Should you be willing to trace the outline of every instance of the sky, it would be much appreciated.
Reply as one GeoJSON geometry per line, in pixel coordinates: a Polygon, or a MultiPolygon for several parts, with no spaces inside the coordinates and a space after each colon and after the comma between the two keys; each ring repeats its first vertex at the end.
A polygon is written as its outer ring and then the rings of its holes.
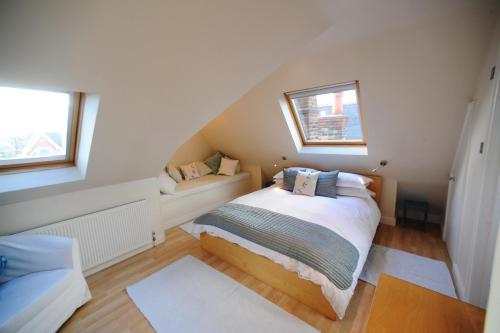
{"type": "Polygon", "coordinates": [[[70,97],[68,93],[62,93],[33,90],[5,87],[0,87],[0,138],[15,136],[21,136],[35,132],[61,132],[65,138],[67,129],[70,97]]]}
{"type": "MultiPolygon", "coordinates": [[[[354,104],[357,103],[356,95],[356,91],[354,89],[352,90],[343,91],[342,94],[342,100],[344,105],[354,104]]],[[[326,94],[316,95],[317,102],[319,107],[323,106],[332,105],[333,101],[333,93],[330,93],[326,94]]]]}

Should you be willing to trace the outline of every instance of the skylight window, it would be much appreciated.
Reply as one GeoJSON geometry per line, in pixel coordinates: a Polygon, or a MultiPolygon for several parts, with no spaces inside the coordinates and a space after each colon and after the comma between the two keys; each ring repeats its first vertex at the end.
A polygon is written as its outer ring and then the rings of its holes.
{"type": "Polygon", "coordinates": [[[357,145],[362,146],[366,145],[364,138],[362,120],[359,102],[359,85],[357,81],[353,82],[296,91],[285,93],[296,126],[299,131],[303,146],[310,145],[357,145]]]}
{"type": "Polygon", "coordinates": [[[5,87],[0,87],[0,171],[39,166],[45,167],[49,165],[74,162],[79,106],[79,94],[33,90],[5,87]]]}

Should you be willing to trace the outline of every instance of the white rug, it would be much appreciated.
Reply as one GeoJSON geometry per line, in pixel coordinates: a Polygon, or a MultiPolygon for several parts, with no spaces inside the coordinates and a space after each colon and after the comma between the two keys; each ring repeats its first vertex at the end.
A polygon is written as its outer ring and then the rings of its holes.
{"type": "Polygon", "coordinates": [[[157,332],[255,332],[259,333],[272,332],[318,332],[317,330],[229,277],[191,256],[186,256],[137,283],[128,287],[127,291],[130,297],[157,332]]]}
{"type": "Polygon", "coordinates": [[[181,230],[182,229],[193,236],[194,237],[198,239],[199,239],[199,235],[194,235],[192,232],[193,225],[193,221],[192,221],[185,223],[181,225],[180,226],[181,230]]]}
{"type": "Polygon", "coordinates": [[[362,272],[359,278],[373,285],[377,285],[381,272],[438,292],[456,298],[456,294],[450,273],[447,266],[444,262],[416,255],[406,252],[373,244],[362,272]]]}

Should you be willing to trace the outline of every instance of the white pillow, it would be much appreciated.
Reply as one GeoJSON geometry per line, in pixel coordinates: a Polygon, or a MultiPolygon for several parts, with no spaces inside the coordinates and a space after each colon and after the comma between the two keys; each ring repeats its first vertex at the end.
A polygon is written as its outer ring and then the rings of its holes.
{"type": "Polygon", "coordinates": [[[337,180],[336,187],[358,188],[363,189],[367,187],[372,181],[373,180],[369,178],[361,175],[350,173],[340,172],[337,180]]]}
{"type": "Polygon", "coordinates": [[[183,177],[181,173],[177,167],[171,166],[170,165],[167,167],[167,171],[170,177],[178,183],[183,181],[183,177]]]}
{"type": "Polygon", "coordinates": [[[233,160],[223,157],[221,160],[221,164],[218,173],[220,175],[226,175],[231,176],[235,175],[238,167],[239,161],[240,160],[233,160]]]}
{"type": "Polygon", "coordinates": [[[341,187],[337,187],[337,195],[345,196],[349,196],[362,198],[366,198],[375,197],[375,193],[368,189],[364,188],[357,188],[341,187]]]}
{"type": "Polygon", "coordinates": [[[278,179],[282,180],[284,177],[282,169],[281,171],[274,175],[273,178],[273,179],[278,180],[278,179]]]}
{"type": "MultiPolygon", "coordinates": [[[[311,173],[313,172],[317,172],[318,170],[313,169],[304,167],[291,167],[286,169],[299,169],[304,170],[311,173]]],[[[276,173],[273,177],[274,180],[282,179],[284,178],[283,171],[279,171],[281,172],[276,173]]]]}
{"type": "Polygon", "coordinates": [[[200,176],[204,176],[209,174],[212,173],[212,169],[211,169],[204,163],[200,161],[196,161],[195,163],[198,171],[200,175],[200,176]]]}
{"type": "Polygon", "coordinates": [[[321,172],[305,172],[299,171],[296,177],[294,186],[293,193],[296,194],[311,196],[315,196],[315,193],[317,181],[321,172]]]}
{"type": "Polygon", "coordinates": [[[200,175],[195,162],[189,164],[180,166],[181,170],[184,175],[184,177],[186,180],[190,180],[195,179],[200,177],[200,175]]]}
{"type": "Polygon", "coordinates": [[[169,194],[173,194],[175,193],[176,181],[169,176],[166,171],[162,171],[158,179],[159,188],[162,193],[169,194]]]}

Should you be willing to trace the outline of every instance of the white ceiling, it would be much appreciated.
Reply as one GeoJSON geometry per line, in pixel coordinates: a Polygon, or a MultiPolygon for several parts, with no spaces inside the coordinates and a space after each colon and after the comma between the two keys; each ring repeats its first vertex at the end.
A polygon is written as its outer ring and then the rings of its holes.
{"type": "Polygon", "coordinates": [[[31,199],[42,196],[155,176],[178,147],[213,118],[289,58],[305,44],[330,26],[332,22],[332,4],[327,0],[302,1],[296,0],[252,1],[216,0],[167,1],[163,0],[133,1],[129,0],[47,1],[0,1],[0,85],[34,88],[91,92],[99,94],[101,99],[86,181],[0,195],[0,204],[31,199]]]}

